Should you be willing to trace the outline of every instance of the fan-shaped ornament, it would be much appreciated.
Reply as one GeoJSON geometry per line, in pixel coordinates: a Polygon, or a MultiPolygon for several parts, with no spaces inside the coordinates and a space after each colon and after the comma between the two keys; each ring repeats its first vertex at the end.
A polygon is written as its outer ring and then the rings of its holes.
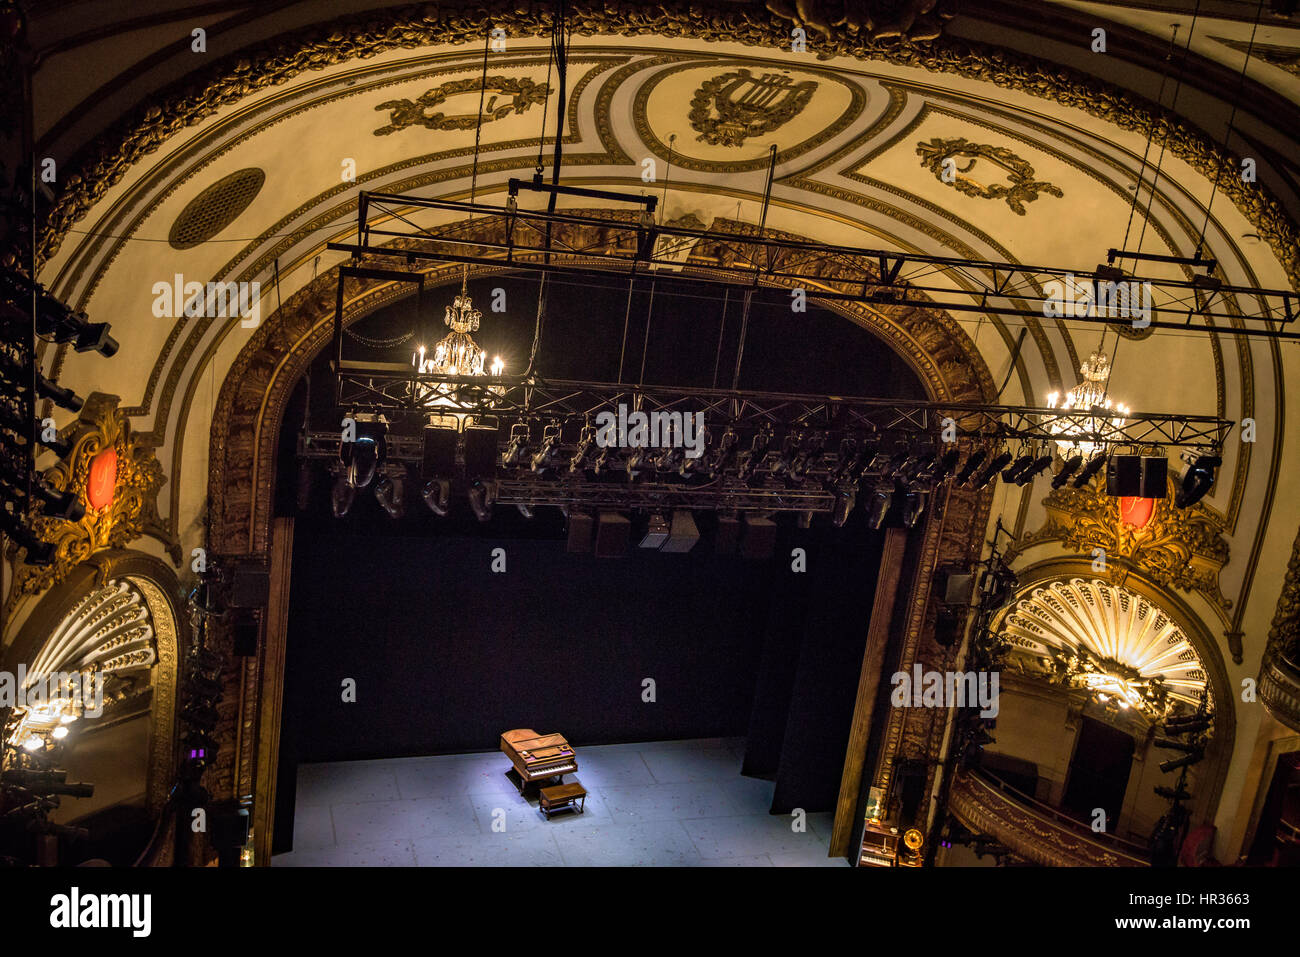
{"type": "Polygon", "coordinates": [[[1135,708],[1155,720],[1179,703],[1188,708],[1197,708],[1207,684],[1204,666],[1185,633],[1167,613],[1142,596],[1102,580],[1075,578],[1036,587],[1016,603],[1002,621],[1001,636],[1012,645],[1012,654],[1029,660],[1029,671],[1045,672],[1052,683],[1089,690],[1102,702],[1114,701],[1119,708],[1135,708]]]}

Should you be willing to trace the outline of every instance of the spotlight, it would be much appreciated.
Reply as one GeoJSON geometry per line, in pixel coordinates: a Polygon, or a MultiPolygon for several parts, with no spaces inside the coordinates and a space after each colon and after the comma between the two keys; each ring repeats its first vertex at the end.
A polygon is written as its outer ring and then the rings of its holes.
{"type": "Polygon", "coordinates": [[[765,423],[763,427],[754,437],[748,457],[739,470],[739,477],[748,483],[753,477],[757,469],[762,463],[767,454],[773,435],[770,423],[765,423]]]}
{"type": "Polygon", "coordinates": [[[1004,451],[996,456],[975,475],[967,487],[980,490],[986,487],[1000,471],[1004,469],[1012,459],[1012,452],[1004,451]]]}
{"type": "Polygon", "coordinates": [[[449,512],[450,482],[446,479],[434,479],[425,483],[421,492],[421,497],[426,505],[435,516],[445,517],[449,512]]]}
{"type": "Polygon", "coordinates": [[[1211,715],[1201,715],[1193,714],[1167,718],[1163,723],[1164,733],[1177,735],[1188,734],[1198,734],[1207,730],[1210,726],[1212,719],[1211,715]]]}
{"type": "Polygon", "coordinates": [[[1093,478],[1106,465],[1108,458],[1108,453],[1102,451],[1089,460],[1072,483],[1073,487],[1077,489],[1083,488],[1089,484],[1093,478]]]}
{"type": "Polygon", "coordinates": [[[346,467],[348,483],[355,488],[367,487],[386,460],[386,444],[387,422],[382,417],[357,415],[355,421],[356,436],[354,441],[340,443],[339,460],[346,467]]]}
{"type": "Polygon", "coordinates": [[[581,470],[591,454],[591,450],[595,447],[596,428],[588,421],[583,427],[580,433],[578,442],[569,464],[569,469],[571,473],[581,470]]]}
{"type": "Polygon", "coordinates": [[[525,503],[517,503],[516,507],[521,516],[528,520],[532,520],[535,516],[535,514],[532,506],[525,503]]]}
{"type": "Polygon", "coordinates": [[[396,519],[401,518],[404,513],[404,480],[401,475],[394,477],[382,472],[374,482],[374,492],[376,499],[390,517],[396,519]]]}
{"type": "Polygon", "coordinates": [[[1024,450],[1019,457],[1014,460],[1010,466],[1004,469],[1001,473],[1001,478],[1004,483],[1014,482],[1019,476],[1021,472],[1029,468],[1033,463],[1033,458],[1030,451],[1024,450]]]}
{"type": "Polygon", "coordinates": [[[777,459],[771,466],[771,472],[773,476],[777,477],[790,472],[793,467],[795,454],[798,447],[799,439],[795,432],[790,432],[785,437],[782,443],[782,447],[777,459]]]}
{"type": "Polygon", "coordinates": [[[507,468],[518,466],[523,458],[530,433],[527,423],[516,423],[511,428],[510,440],[505,451],[502,455],[502,466],[507,468]]]}
{"type": "Polygon", "coordinates": [[[847,484],[836,490],[834,502],[832,508],[832,522],[837,527],[843,526],[856,505],[856,489],[851,485],[847,484]]]}
{"type": "Polygon", "coordinates": [[[984,448],[979,448],[970,453],[962,467],[955,477],[954,482],[960,486],[965,486],[971,478],[988,457],[988,450],[984,448]]]}
{"type": "Polygon", "coordinates": [[[593,474],[598,476],[608,467],[610,458],[613,454],[613,446],[606,446],[601,449],[592,462],[592,468],[593,474]]]}
{"type": "Polygon", "coordinates": [[[85,402],[72,389],[59,387],[42,375],[37,374],[37,391],[41,397],[52,400],[58,406],[72,412],[80,412],[85,402]]]}
{"type": "Polygon", "coordinates": [[[348,513],[355,496],[356,487],[350,483],[347,471],[340,469],[336,474],[331,493],[332,512],[335,518],[342,518],[348,513]]]}
{"type": "Polygon", "coordinates": [[[493,497],[489,488],[480,480],[475,480],[468,493],[470,504],[477,519],[482,523],[490,520],[492,513],[491,505],[493,497]]]}
{"type": "Polygon", "coordinates": [[[1053,479],[1051,484],[1053,489],[1060,489],[1082,465],[1084,460],[1082,454],[1076,454],[1065,460],[1061,469],[1053,479]]]}
{"type": "Polygon", "coordinates": [[[645,449],[639,448],[633,451],[628,457],[625,464],[626,471],[629,481],[635,481],[644,467],[649,456],[649,452],[645,449]]]}
{"type": "Polygon", "coordinates": [[[45,504],[43,512],[46,516],[55,517],[74,522],[79,521],[85,514],[85,508],[75,493],[68,491],[58,491],[48,486],[42,481],[38,481],[33,486],[33,491],[45,504]]]}
{"type": "Polygon", "coordinates": [[[1020,471],[1015,480],[1016,485],[1023,487],[1031,482],[1051,465],[1052,457],[1049,453],[1033,459],[1029,465],[1020,471]]]}
{"type": "Polygon", "coordinates": [[[561,426],[557,423],[551,423],[544,428],[542,443],[538,451],[531,457],[531,467],[533,472],[541,472],[552,464],[555,452],[561,441],[561,426]]]}
{"type": "Polygon", "coordinates": [[[905,527],[914,528],[924,511],[929,494],[930,493],[922,489],[912,489],[907,491],[904,501],[903,510],[903,522],[905,527]]]}
{"type": "Polygon", "coordinates": [[[1187,508],[1197,503],[1213,486],[1215,479],[1215,471],[1222,463],[1221,456],[1212,454],[1199,456],[1190,463],[1182,478],[1180,487],[1175,495],[1175,507],[1181,509],[1187,508]]]}
{"type": "Polygon", "coordinates": [[[828,476],[829,483],[833,485],[845,477],[849,472],[856,458],[858,446],[856,440],[849,436],[845,436],[840,443],[836,466],[828,476]]]}
{"type": "Polygon", "coordinates": [[[874,489],[868,515],[868,524],[873,529],[881,529],[893,500],[894,489],[892,485],[879,485],[874,489]]]}
{"type": "Polygon", "coordinates": [[[736,458],[739,441],[739,436],[729,424],[722,436],[720,442],[709,469],[710,478],[715,478],[733,464],[736,458]]]}
{"type": "Polygon", "coordinates": [[[805,481],[809,468],[815,467],[820,461],[824,452],[826,436],[821,433],[814,433],[805,437],[791,469],[790,474],[791,479],[797,483],[805,481]]]}
{"type": "Polygon", "coordinates": [[[960,457],[960,451],[955,445],[941,456],[937,456],[934,462],[928,471],[929,478],[936,484],[942,483],[954,470],[960,457]]]}
{"type": "Polygon", "coordinates": [[[1203,759],[1204,752],[1203,748],[1198,748],[1193,753],[1189,753],[1183,756],[1165,761],[1160,763],[1159,767],[1162,773],[1168,773],[1171,771],[1197,764],[1203,759]]]}

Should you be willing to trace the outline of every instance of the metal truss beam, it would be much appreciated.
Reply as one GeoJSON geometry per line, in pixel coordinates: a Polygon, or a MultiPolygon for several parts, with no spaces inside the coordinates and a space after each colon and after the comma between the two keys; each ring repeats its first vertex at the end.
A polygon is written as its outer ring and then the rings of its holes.
{"type": "Polygon", "coordinates": [[[647,210],[617,218],[519,209],[513,195],[506,207],[378,193],[361,194],[356,243],[331,243],[328,248],[349,253],[356,259],[378,257],[474,264],[525,272],[558,273],[606,278],[650,276],[661,282],[712,283],[737,288],[803,288],[811,299],[911,306],[1025,318],[1060,318],[1064,321],[1300,340],[1300,295],[1296,291],[1227,284],[1215,276],[1215,261],[1107,250],[1107,263],[1081,268],[928,255],[656,225],[647,210]],[[410,221],[412,210],[431,210],[498,223],[497,239],[478,239],[459,234],[456,229],[431,230],[410,221]],[[577,248],[564,242],[565,227],[598,227],[603,238],[599,244],[577,248]],[[1178,278],[1139,273],[1135,270],[1152,260],[1181,267],[1178,278]],[[1116,283],[1150,298],[1131,302],[1115,299],[1116,283]],[[397,250],[382,244],[395,239],[424,241],[426,247],[397,250]],[[944,274],[952,283],[939,286],[931,277],[944,274]],[[1125,262],[1132,264],[1133,272],[1121,271],[1125,262]]]}

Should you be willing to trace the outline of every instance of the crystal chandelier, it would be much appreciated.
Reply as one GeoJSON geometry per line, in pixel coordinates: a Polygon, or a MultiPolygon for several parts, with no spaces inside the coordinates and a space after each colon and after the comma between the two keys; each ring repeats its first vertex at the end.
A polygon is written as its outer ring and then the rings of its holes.
{"type": "Polygon", "coordinates": [[[1044,661],[1048,663],[1052,682],[1072,688],[1083,689],[1104,706],[1116,705],[1121,710],[1135,709],[1153,720],[1160,720],[1169,708],[1168,693],[1161,675],[1145,676],[1139,671],[1110,658],[1098,658],[1081,649],[1059,652],[1044,661]]]}
{"type": "MultiPolygon", "coordinates": [[[[461,291],[446,308],[444,322],[452,331],[435,344],[432,355],[428,355],[425,346],[420,346],[413,356],[412,363],[420,374],[434,374],[450,376],[475,377],[485,375],[486,351],[475,342],[470,334],[479,330],[482,314],[474,306],[467,292],[467,279],[463,278],[461,291]]],[[[415,393],[417,400],[427,407],[445,407],[459,405],[454,396],[459,387],[456,383],[415,383],[415,393]]],[[[463,414],[444,413],[435,417],[440,421],[450,418],[459,427],[463,427],[467,417],[463,414]]],[[[504,363],[499,356],[493,359],[490,369],[491,376],[500,376],[504,370],[504,363]]],[[[504,390],[499,387],[492,387],[488,391],[501,394],[504,390]]]]}
{"type": "Polygon", "coordinates": [[[1047,407],[1067,412],[1078,410],[1100,410],[1111,415],[1090,415],[1074,417],[1069,421],[1059,421],[1051,424],[1048,429],[1057,437],[1057,443],[1063,454],[1080,454],[1088,457],[1101,450],[1105,443],[1079,437],[1086,434],[1112,433],[1122,429],[1130,409],[1121,403],[1115,403],[1104,388],[1110,372],[1110,360],[1104,352],[1094,352],[1078,369],[1084,378],[1062,397],[1056,391],[1047,396],[1047,407]]]}

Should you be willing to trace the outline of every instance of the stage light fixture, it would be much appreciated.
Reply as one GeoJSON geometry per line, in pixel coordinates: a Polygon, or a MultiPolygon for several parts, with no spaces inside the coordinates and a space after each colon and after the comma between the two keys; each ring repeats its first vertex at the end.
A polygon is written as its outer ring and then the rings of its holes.
{"type": "Polygon", "coordinates": [[[569,463],[569,473],[575,473],[580,471],[588,460],[594,447],[597,432],[594,425],[587,421],[583,426],[580,432],[578,441],[569,463]]]}
{"type": "Polygon", "coordinates": [[[988,449],[981,447],[971,452],[955,477],[954,481],[959,486],[966,486],[972,477],[988,457],[988,449]]]}
{"type": "Polygon", "coordinates": [[[604,446],[598,453],[591,463],[593,474],[598,476],[610,466],[610,459],[614,456],[613,446],[604,446]]]}
{"type": "Polygon", "coordinates": [[[856,489],[850,484],[846,484],[836,489],[831,515],[833,524],[837,527],[842,527],[848,519],[856,504],[856,489]]]}
{"type": "Polygon", "coordinates": [[[883,524],[892,504],[894,492],[893,485],[877,485],[873,492],[868,515],[868,524],[873,529],[880,529],[883,524]]]}
{"type": "Polygon", "coordinates": [[[421,491],[421,498],[432,513],[439,517],[444,517],[448,514],[450,505],[450,481],[446,479],[433,479],[426,482],[421,491]]]}
{"type": "Polygon", "coordinates": [[[1084,487],[1105,467],[1109,457],[1107,452],[1103,451],[1092,457],[1082,469],[1072,483],[1074,488],[1079,489],[1084,487]]]}
{"type": "Polygon", "coordinates": [[[1201,747],[1190,753],[1186,754],[1181,757],[1171,759],[1160,763],[1159,767],[1162,773],[1168,773],[1174,770],[1195,765],[1203,759],[1204,751],[1201,747]]]}
{"type": "Polygon", "coordinates": [[[729,425],[724,432],[709,467],[709,478],[715,478],[735,463],[739,442],[739,434],[729,425]]]}
{"type": "Polygon", "coordinates": [[[517,503],[516,507],[520,515],[526,519],[531,520],[536,516],[532,505],[524,503],[517,503]]]}
{"type": "Polygon", "coordinates": [[[634,482],[645,468],[650,455],[647,449],[639,448],[633,450],[626,460],[625,465],[626,473],[630,482],[634,482]]]}
{"type": "Polygon", "coordinates": [[[405,508],[404,497],[404,490],[405,482],[402,476],[393,476],[386,473],[381,473],[374,481],[374,492],[376,499],[390,518],[399,519],[404,515],[405,508]]]}
{"type": "Polygon", "coordinates": [[[1065,485],[1083,464],[1084,458],[1081,454],[1075,454],[1065,460],[1060,471],[1053,478],[1051,484],[1053,489],[1058,489],[1065,485]]]}
{"type": "Polygon", "coordinates": [[[771,474],[777,478],[790,472],[794,465],[794,459],[798,448],[799,438],[794,432],[789,432],[783,440],[781,449],[771,467],[771,474]]]}
{"type": "Polygon", "coordinates": [[[1015,484],[1023,487],[1031,482],[1051,465],[1053,458],[1049,453],[1033,459],[1029,465],[1020,471],[1015,480],[1015,484]]]}
{"type": "Polygon", "coordinates": [[[331,492],[331,504],[334,517],[341,519],[347,514],[354,500],[356,488],[349,480],[348,472],[340,469],[335,476],[331,492]]]}
{"type": "Polygon", "coordinates": [[[561,427],[559,423],[551,423],[544,427],[542,442],[538,450],[531,458],[531,468],[533,472],[540,472],[550,467],[561,440],[561,427]]]}
{"type": "Polygon", "coordinates": [[[914,528],[924,511],[930,493],[922,489],[909,489],[905,495],[903,507],[903,523],[906,528],[914,528]]]}
{"type": "Polygon", "coordinates": [[[503,453],[501,463],[504,468],[517,467],[523,460],[530,434],[529,426],[525,423],[516,423],[511,428],[510,438],[506,449],[503,453]]]}
{"type": "Polygon", "coordinates": [[[765,423],[763,428],[757,433],[751,443],[750,451],[747,458],[739,469],[739,476],[743,481],[750,482],[766,457],[773,435],[770,423],[765,423]]]}
{"type": "Polygon", "coordinates": [[[357,415],[354,419],[356,433],[354,442],[340,442],[339,459],[346,469],[348,482],[354,489],[368,487],[386,460],[386,445],[387,423],[382,417],[357,415]]]}
{"type": "Polygon", "coordinates": [[[85,506],[74,492],[68,491],[59,491],[47,485],[44,481],[40,480],[33,484],[33,493],[45,503],[43,514],[50,517],[55,517],[74,522],[78,521],[85,516],[85,506]]]}
{"type": "Polygon", "coordinates": [[[992,482],[996,475],[1004,469],[1012,460],[1012,455],[1010,451],[1004,450],[985,465],[970,481],[969,487],[980,491],[992,482]]]}
{"type": "Polygon", "coordinates": [[[955,445],[940,456],[936,456],[935,460],[927,471],[927,475],[933,483],[938,484],[946,480],[953,472],[960,458],[960,451],[955,445]]]}
{"type": "Polygon", "coordinates": [[[1175,507],[1181,509],[1188,508],[1200,501],[1212,488],[1215,480],[1215,470],[1222,465],[1221,456],[1214,454],[1197,456],[1189,465],[1183,474],[1179,488],[1175,494],[1175,507]]]}
{"type": "Polygon", "coordinates": [[[475,480],[468,492],[468,496],[471,507],[477,519],[481,522],[487,522],[492,517],[492,500],[491,489],[480,480],[475,480]]]}
{"type": "Polygon", "coordinates": [[[1033,455],[1027,450],[1022,450],[1021,454],[1012,461],[1010,465],[1001,471],[1001,480],[1005,483],[1010,483],[1015,481],[1019,476],[1021,472],[1029,468],[1033,462],[1033,455]]]}

